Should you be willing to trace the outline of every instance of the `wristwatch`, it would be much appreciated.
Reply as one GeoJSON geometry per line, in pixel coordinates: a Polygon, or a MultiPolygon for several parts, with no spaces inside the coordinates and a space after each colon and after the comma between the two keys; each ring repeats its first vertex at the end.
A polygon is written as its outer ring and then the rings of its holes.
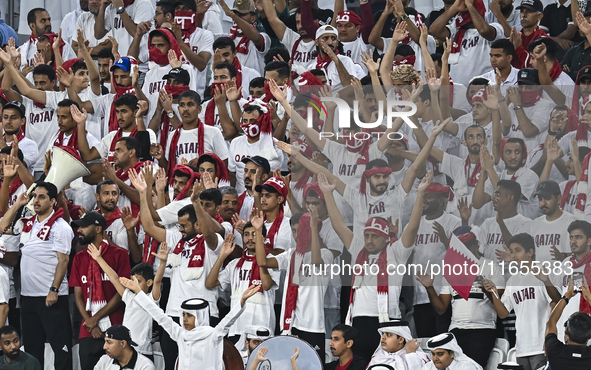
{"type": "Polygon", "coordinates": [[[523,108],[522,105],[515,105],[514,107],[514,111],[516,111],[523,108]]]}
{"type": "Polygon", "coordinates": [[[50,292],[60,293],[59,292],[59,288],[57,288],[53,286],[50,287],[50,292]]]}
{"type": "Polygon", "coordinates": [[[566,304],[570,303],[569,302],[569,300],[565,295],[561,297],[563,298],[561,299],[565,300],[566,304]]]}
{"type": "Polygon", "coordinates": [[[175,113],[174,112],[170,112],[166,114],[168,115],[167,116],[171,119],[175,116],[175,113]]]}
{"type": "Polygon", "coordinates": [[[120,7],[116,9],[116,13],[119,14],[123,14],[121,13],[125,12],[125,8],[124,7],[120,7]]]}
{"type": "Polygon", "coordinates": [[[406,14],[404,14],[401,16],[401,20],[404,21],[408,19],[410,17],[406,14]]]}

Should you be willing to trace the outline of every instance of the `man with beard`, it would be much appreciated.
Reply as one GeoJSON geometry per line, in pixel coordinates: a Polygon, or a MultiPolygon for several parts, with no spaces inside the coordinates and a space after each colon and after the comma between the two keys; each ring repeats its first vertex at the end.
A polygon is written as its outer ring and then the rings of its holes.
{"type": "Polygon", "coordinates": [[[521,31],[520,15],[520,11],[516,9],[513,5],[514,0],[492,0],[489,5],[489,10],[485,14],[484,18],[487,23],[499,23],[503,28],[505,37],[509,37],[511,33],[511,28],[515,27],[517,31],[521,31]]]}
{"type": "MultiPolygon", "coordinates": [[[[14,227],[21,231],[22,255],[20,260],[21,278],[21,312],[22,332],[25,339],[25,350],[39,360],[43,368],[44,359],[45,341],[49,342],[55,355],[54,366],[56,370],[65,370],[72,369],[72,357],[71,353],[72,337],[68,298],[68,284],[66,276],[73,235],[72,229],[63,218],[63,209],[57,206],[58,190],[52,183],[40,182],[34,190],[34,200],[33,204],[35,215],[29,219],[21,218],[14,227]]],[[[21,193],[17,200],[0,221],[0,228],[5,231],[14,219],[21,207],[27,204],[29,200],[26,193],[21,193]]]]}
{"type": "Polygon", "coordinates": [[[218,188],[222,195],[222,202],[221,207],[219,213],[222,219],[226,222],[232,222],[232,218],[237,212],[239,199],[238,194],[235,188],[230,186],[224,186],[218,188]]]}
{"type": "MultiPolygon", "coordinates": [[[[137,175],[135,171],[131,171],[130,176],[133,186],[140,192],[140,219],[146,233],[156,240],[161,243],[166,241],[168,245],[173,246],[172,252],[168,258],[168,264],[172,265],[171,278],[171,288],[165,313],[178,323],[182,317],[181,303],[189,298],[197,296],[209,302],[210,312],[210,323],[215,325],[218,321],[218,310],[217,305],[218,289],[208,290],[205,285],[206,279],[219,255],[224,241],[222,237],[215,231],[217,222],[208,214],[204,210],[199,201],[199,197],[203,188],[197,184],[190,195],[196,201],[181,208],[178,212],[176,222],[181,226],[170,225],[166,229],[156,226],[148,205],[151,200],[148,192],[149,188],[144,180],[137,175]]],[[[171,336],[164,334],[161,343],[167,369],[173,369],[178,353],[178,348],[171,336]]]]}
{"type": "MultiPolygon", "coordinates": [[[[48,11],[42,8],[33,8],[27,15],[27,23],[31,31],[31,34],[27,41],[20,47],[21,61],[20,67],[21,69],[25,66],[30,66],[35,65],[37,50],[38,52],[37,43],[40,37],[44,35],[52,35],[54,38],[58,36],[52,32],[51,17],[48,11]]],[[[69,44],[65,44],[63,47],[62,54],[64,61],[75,57],[76,55],[69,44]]],[[[51,48],[51,43],[49,43],[49,48],[51,48]]]]}
{"type": "MultiPolygon", "coordinates": [[[[333,92],[337,92],[347,85],[351,85],[351,76],[360,79],[364,77],[364,73],[362,68],[354,63],[352,59],[344,55],[342,48],[342,44],[338,41],[338,34],[337,29],[329,25],[319,27],[316,32],[315,43],[316,47],[317,57],[307,65],[306,70],[319,69],[324,71],[331,86],[332,86],[333,92]]],[[[277,95],[273,93],[278,101],[277,95]]]]}
{"type": "Polygon", "coordinates": [[[0,138],[0,149],[13,146],[13,144],[18,145],[18,148],[22,151],[27,168],[31,169],[37,160],[38,156],[38,150],[37,143],[30,139],[25,137],[26,113],[26,108],[24,104],[19,101],[11,101],[4,105],[1,118],[3,134],[0,138]]]}
{"type": "Polygon", "coordinates": [[[487,147],[482,147],[480,153],[481,173],[473,195],[473,204],[475,209],[479,209],[485,206],[492,198],[498,183],[501,180],[506,180],[515,181],[520,184],[520,188],[522,195],[517,199],[518,203],[518,212],[523,215],[529,218],[536,218],[539,214],[539,210],[533,197],[539,178],[536,173],[526,167],[527,159],[527,149],[522,139],[516,138],[504,138],[500,144],[500,153],[504,166],[504,170],[499,174],[495,168],[494,156],[489,153],[487,147]]]}
{"type": "MultiPolygon", "coordinates": [[[[112,30],[99,39],[95,38],[94,27],[96,21],[96,17],[98,16],[102,1],[100,0],[87,0],[87,8],[84,13],[81,14],[77,20],[75,30],[82,30],[84,39],[89,41],[88,47],[92,49],[92,54],[96,55],[101,51],[110,49],[112,46],[109,36],[112,36],[112,30]]],[[[72,46],[74,50],[78,50],[78,43],[76,37],[73,37],[72,46]]]]}
{"type": "Polygon", "coordinates": [[[8,325],[0,328],[0,346],[2,349],[3,355],[0,359],[0,365],[6,366],[8,369],[15,370],[43,370],[39,362],[36,358],[25,352],[20,350],[21,346],[20,336],[19,335],[14,327],[8,325]]]}
{"type": "MultiPolygon", "coordinates": [[[[548,134],[544,143],[530,151],[529,155],[531,155],[530,168],[537,174],[541,176],[546,164],[550,165],[548,177],[553,180],[559,183],[568,179],[568,169],[565,164],[568,160],[568,155],[564,155],[549,162],[547,158],[549,149],[555,149],[560,152],[561,150],[558,144],[564,136],[568,128],[572,127],[573,124],[568,121],[579,123],[573,111],[563,105],[554,107],[549,122],[548,134]]],[[[570,134],[571,140],[571,146],[574,137],[570,134]]]]}
{"type": "Polygon", "coordinates": [[[496,212],[495,216],[486,219],[481,226],[482,234],[485,239],[480,246],[479,250],[487,259],[498,262],[505,257],[510,260],[510,256],[501,254],[507,251],[505,244],[515,235],[522,233],[530,233],[532,220],[517,212],[517,205],[521,196],[521,187],[518,182],[507,180],[499,180],[492,199],[493,207],[496,212]]]}
{"type": "Polygon", "coordinates": [[[249,357],[261,343],[265,340],[273,337],[273,334],[267,327],[261,326],[252,325],[245,328],[239,340],[235,345],[238,350],[241,353],[245,367],[247,363],[249,358],[249,357]]]}
{"type": "Polygon", "coordinates": [[[244,177],[243,175],[245,191],[240,194],[238,198],[238,202],[236,212],[241,220],[249,220],[251,212],[254,207],[259,205],[254,203],[256,194],[254,187],[255,185],[264,183],[269,179],[271,170],[269,163],[266,158],[257,155],[252,157],[242,159],[242,163],[244,163],[244,177]]]}
{"type": "MultiPolygon", "coordinates": [[[[244,225],[242,232],[243,251],[240,258],[234,259],[220,272],[226,258],[230,256],[237,246],[233,242],[235,236],[231,233],[227,235],[217,260],[207,277],[205,284],[206,289],[214,289],[219,286],[221,292],[229,288],[232,293],[231,297],[230,310],[240,304],[240,298],[249,286],[255,284],[261,286],[256,294],[248,300],[249,305],[245,306],[245,311],[231,326],[228,335],[231,342],[236,343],[248,325],[258,325],[267,327],[274,333],[276,320],[273,306],[277,289],[280,281],[280,271],[276,269],[269,269],[258,265],[256,255],[256,247],[257,243],[263,246],[267,231],[264,225],[262,214],[254,214],[249,222],[244,225]]],[[[273,256],[269,251],[267,257],[273,256]]]]}
{"type": "Polygon", "coordinates": [[[106,95],[110,93],[112,81],[110,71],[110,63],[115,64],[116,60],[111,50],[109,49],[104,49],[100,51],[96,55],[101,87],[101,95],[106,95]]]}
{"type": "MultiPolygon", "coordinates": [[[[368,51],[368,37],[371,30],[364,30],[362,18],[351,10],[344,10],[344,0],[337,0],[335,3],[334,15],[338,15],[332,19],[331,25],[337,29],[338,33],[338,40],[342,43],[344,54],[353,60],[356,64],[361,66],[366,71],[362,58],[362,53],[368,51]]],[[[410,19],[402,9],[401,14],[395,14],[403,19],[410,19]]],[[[396,3],[401,5],[403,1],[396,3]]]]}
{"type": "Polygon", "coordinates": [[[540,211],[544,215],[532,220],[530,235],[533,237],[536,245],[535,256],[536,260],[542,263],[545,261],[554,262],[556,250],[561,253],[557,256],[562,258],[562,253],[566,253],[570,252],[569,246],[570,242],[567,230],[569,225],[577,218],[573,215],[560,209],[561,198],[561,193],[559,185],[555,181],[549,180],[539,182],[535,195],[538,199],[540,211]]]}
{"type": "Polygon", "coordinates": [[[276,11],[271,0],[263,0],[262,2],[266,17],[270,25],[277,36],[290,53],[291,57],[292,68],[296,71],[305,72],[308,65],[312,58],[312,54],[315,48],[315,43],[311,36],[307,34],[302,25],[301,18],[301,8],[297,8],[295,14],[295,20],[297,32],[286,26],[284,22],[278,18],[276,11]]]}

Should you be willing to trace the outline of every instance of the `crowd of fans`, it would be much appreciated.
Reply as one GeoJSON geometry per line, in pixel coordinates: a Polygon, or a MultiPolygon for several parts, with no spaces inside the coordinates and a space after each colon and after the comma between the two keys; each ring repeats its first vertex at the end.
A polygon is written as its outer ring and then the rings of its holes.
{"type": "MultiPolygon", "coordinates": [[[[268,350],[263,341],[278,335],[292,335],[310,344],[327,370],[386,369],[590,369],[591,324],[591,208],[589,180],[591,142],[591,3],[560,0],[544,7],[540,0],[491,0],[444,0],[445,7],[424,15],[409,6],[409,0],[365,1],[347,10],[344,0],[335,0],[332,9],[320,9],[316,0],[237,0],[233,3],[193,0],[80,0],[80,7],[56,30],[46,9],[36,8],[26,14],[31,36],[20,46],[15,31],[0,21],[1,128],[0,147],[0,279],[0,369],[43,369],[46,342],[52,347],[54,369],[155,369],[155,356],[163,355],[163,370],[223,369],[224,338],[231,342],[251,369],[263,368],[268,350]],[[500,337],[508,341],[516,354],[513,362],[490,363],[500,337]],[[432,273],[451,261],[478,266],[478,273],[432,273]],[[356,267],[331,276],[333,266],[345,266],[356,267]]],[[[297,370],[300,349],[286,359],[297,370]]]]}

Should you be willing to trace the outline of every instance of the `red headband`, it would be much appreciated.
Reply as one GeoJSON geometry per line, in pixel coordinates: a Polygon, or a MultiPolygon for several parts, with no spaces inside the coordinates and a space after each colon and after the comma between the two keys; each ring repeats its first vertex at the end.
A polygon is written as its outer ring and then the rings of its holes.
{"type": "Polygon", "coordinates": [[[365,224],[364,232],[373,232],[389,240],[390,238],[390,233],[389,224],[384,220],[380,218],[370,218],[365,224]]]}
{"type": "Polygon", "coordinates": [[[426,192],[438,194],[447,194],[448,196],[448,200],[451,201],[454,199],[454,194],[450,187],[448,186],[441,185],[436,183],[431,183],[426,190],[426,192]]]}
{"type": "Polygon", "coordinates": [[[212,153],[203,153],[201,156],[206,155],[212,158],[216,163],[216,175],[219,181],[219,182],[224,181],[229,181],[229,177],[228,170],[225,164],[216,154],[212,153]]]}
{"type": "Polygon", "coordinates": [[[170,180],[170,185],[174,185],[174,174],[177,170],[189,176],[190,178],[186,185],[183,189],[175,199],[175,200],[179,200],[184,198],[187,193],[192,186],[195,178],[199,179],[201,175],[197,172],[194,172],[191,167],[184,165],[175,165],[173,169],[173,175],[170,180]]]}
{"type": "Polygon", "coordinates": [[[303,193],[303,202],[305,202],[305,200],[308,195],[309,191],[313,191],[323,200],[325,200],[324,195],[319,186],[319,184],[316,180],[316,182],[312,182],[307,184],[304,188],[303,193]]]}
{"type": "Polygon", "coordinates": [[[72,67],[76,62],[81,61],[83,60],[79,58],[72,58],[62,63],[62,68],[63,68],[67,71],[65,72],[70,72],[72,67]]]}
{"type": "Polygon", "coordinates": [[[299,152],[305,157],[309,159],[312,159],[312,150],[309,144],[303,140],[299,139],[296,139],[292,141],[292,145],[296,144],[299,148],[299,152]]]}
{"type": "Polygon", "coordinates": [[[362,194],[366,194],[367,180],[367,179],[376,174],[383,174],[389,176],[392,172],[392,170],[388,167],[378,167],[376,168],[372,168],[374,169],[364,171],[362,175],[361,180],[359,191],[362,194]]]}
{"type": "Polygon", "coordinates": [[[471,104],[473,104],[475,102],[479,102],[483,104],[484,104],[484,100],[487,99],[487,95],[486,90],[482,89],[480,90],[479,90],[472,96],[472,100],[471,104]]]}
{"type": "Polygon", "coordinates": [[[355,13],[351,11],[347,10],[338,13],[337,17],[336,22],[349,22],[358,25],[362,26],[362,22],[361,17],[355,13]]]}

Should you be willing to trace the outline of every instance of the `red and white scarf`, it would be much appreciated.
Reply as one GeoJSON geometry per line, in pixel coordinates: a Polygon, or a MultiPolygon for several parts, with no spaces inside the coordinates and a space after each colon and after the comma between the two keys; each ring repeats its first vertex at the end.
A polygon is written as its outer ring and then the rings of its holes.
{"type": "Polygon", "coordinates": [[[198,17],[204,18],[200,13],[199,15],[194,11],[175,11],[175,16],[174,16],[176,24],[178,24],[181,30],[182,38],[183,42],[188,46],[190,46],[190,40],[191,36],[197,28],[197,21],[198,17]]]}
{"type": "MultiPolygon", "coordinates": [[[[151,38],[155,35],[163,35],[169,41],[170,49],[174,51],[177,57],[177,58],[181,59],[182,53],[179,46],[175,36],[170,30],[163,28],[159,28],[150,32],[148,44],[149,45],[151,44],[151,38]]],[[[161,66],[165,66],[169,64],[168,53],[162,53],[159,49],[155,47],[149,46],[149,56],[149,60],[161,66]]]]}
{"type": "Polygon", "coordinates": [[[565,207],[569,197],[571,193],[571,191],[576,183],[576,180],[571,180],[566,183],[565,188],[563,192],[561,200],[560,207],[561,210],[565,210],[565,207]]]}
{"type": "MultiPolygon", "coordinates": [[[[168,177],[173,180],[174,168],[176,164],[176,157],[177,147],[183,127],[182,121],[179,127],[175,131],[172,137],[170,142],[167,173],[168,177]]],[[[198,149],[198,155],[201,156],[204,152],[204,128],[203,121],[199,120],[197,129],[198,141],[197,139],[198,149]]]]}
{"type": "MultiPolygon", "coordinates": [[[[103,288],[103,283],[100,265],[94,259],[89,257],[89,264],[87,274],[88,283],[87,284],[87,290],[86,311],[90,313],[92,317],[103,308],[107,303],[103,288]]],[[[99,320],[98,325],[102,331],[106,331],[111,325],[111,323],[108,315],[99,320]]],[[[103,239],[100,245],[101,256],[106,253],[110,246],[108,242],[103,239]]]]}
{"type": "MultiPolygon", "coordinates": [[[[472,22],[472,17],[468,11],[464,11],[456,15],[455,24],[457,31],[455,35],[453,40],[451,53],[449,57],[449,64],[456,64],[458,63],[463,41],[466,33],[468,29],[466,25],[472,22]]],[[[475,0],[473,4],[477,12],[484,18],[486,8],[482,0],[475,0]]]]}
{"type": "MultiPolygon", "coordinates": [[[[55,209],[53,213],[45,222],[45,224],[37,234],[37,237],[42,240],[45,241],[49,240],[49,236],[51,231],[51,229],[56,220],[63,217],[63,209],[59,207],[56,211],[55,209]]],[[[23,225],[23,233],[29,233],[32,229],[36,220],[37,220],[37,214],[32,217],[27,219],[22,219],[23,225]]]]}
{"type": "MultiPolygon", "coordinates": [[[[112,224],[114,222],[122,217],[122,213],[118,206],[116,207],[114,211],[107,217],[105,217],[106,223],[107,223],[107,227],[105,228],[109,228],[112,224]]],[[[97,212],[104,215],[100,209],[100,208],[95,211],[97,212]]]]}
{"type": "MultiPolygon", "coordinates": [[[[344,136],[344,142],[346,146],[347,151],[358,154],[357,165],[366,165],[369,161],[369,149],[371,145],[372,141],[370,140],[365,140],[357,139],[355,136],[351,137],[344,136]]],[[[362,132],[369,132],[368,129],[363,129],[362,132]]]]}
{"type": "Polygon", "coordinates": [[[185,281],[200,279],[204,271],[205,245],[205,238],[200,234],[187,241],[180,239],[177,243],[172,253],[168,258],[168,263],[173,267],[180,266],[182,261],[182,254],[185,249],[192,249],[187,268],[183,277],[185,281]]]}
{"type": "MultiPolygon", "coordinates": [[[[291,256],[287,279],[288,278],[281,320],[282,330],[287,333],[291,332],[292,324],[294,320],[300,281],[300,272],[305,255],[310,245],[312,236],[312,231],[310,225],[311,217],[309,213],[305,213],[301,217],[299,221],[298,235],[296,249],[291,256]]],[[[318,230],[319,232],[323,223],[318,219],[318,230]]],[[[309,309],[320,309],[317,307],[309,307],[309,309]]]]}
{"type": "MultiPolygon", "coordinates": [[[[377,282],[377,302],[379,322],[389,321],[389,288],[387,268],[388,262],[387,251],[389,247],[385,247],[380,253],[376,262],[379,268],[380,273],[378,273],[377,282]]],[[[370,218],[365,225],[364,232],[374,232],[390,241],[390,231],[388,223],[384,220],[379,218],[370,218]]],[[[352,310],[355,302],[354,299],[356,289],[361,286],[364,276],[364,269],[358,269],[361,271],[354,271],[354,275],[352,279],[352,287],[349,302],[349,311],[347,315],[347,322],[352,322],[352,310]]],[[[363,266],[369,262],[369,253],[365,247],[359,253],[356,260],[356,264],[363,266]]]]}
{"type": "MultiPolygon", "coordinates": [[[[115,101],[125,94],[135,94],[135,90],[133,86],[125,87],[119,86],[113,82],[113,85],[115,89],[115,95],[113,98],[110,109],[109,122],[109,132],[111,132],[119,129],[119,126],[116,111],[115,101]]],[[[113,74],[112,76],[112,81],[115,81],[113,74]]],[[[137,61],[136,64],[137,66],[137,61]]],[[[132,67],[133,69],[133,64],[132,67]]]]}
{"type": "MultiPolygon", "coordinates": [[[[311,160],[313,151],[307,142],[303,140],[299,139],[292,140],[292,145],[298,145],[300,154],[306,158],[311,160]]],[[[294,187],[295,190],[305,189],[304,188],[309,181],[313,176],[312,172],[306,169],[297,181],[294,187]]],[[[292,175],[293,177],[293,172],[292,175]]]]}
{"type": "Polygon", "coordinates": [[[582,219],[584,212],[587,199],[588,189],[589,164],[589,160],[591,153],[590,153],[585,156],[583,161],[582,168],[582,172],[577,188],[577,202],[575,208],[575,216],[580,219],[582,219]]]}
{"type": "Polygon", "coordinates": [[[256,99],[253,101],[248,103],[243,107],[245,108],[249,106],[257,106],[262,112],[257,120],[253,123],[245,124],[241,123],[241,128],[248,138],[253,139],[258,138],[258,143],[259,155],[269,158],[273,157],[273,152],[276,152],[273,136],[273,127],[270,109],[268,105],[260,99],[256,99]]]}
{"type": "MultiPolygon", "coordinates": [[[[251,264],[249,281],[248,286],[259,285],[259,289],[255,295],[248,300],[249,303],[265,304],[264,297],[263,288],[260,275],[260,270],[256,259],[256,255],[249,255],[248,251],[245,247],[241,257],[238,261],[235,268],[234,280],[232,284],[232,297],[238,299],[240,298],[240,291],[241,279],[240,281],[241,271],[245,262],[250,262],[251,264]]],[[[265,255],[269,254],[269,250],[265,248],[265,255]]]]}
{"type": "Polygon", "coordinates": [[[179,171],[190,177],[187,183],[181,192],[177,196],[174,200],[179,200],[184,199],[188,192],[192,189],[193,185],[195,179],[200,179],[200,174],[193,171],[191,167],[184,165],[175,165],[172,170],[171,176],[169,176],[169,184],[171,187],[174,183],[174,172],[179,171]]]}
{"type": "MultiPolygon", "coordinates": [[[[587,253],[581,260],[577,262],[574,253],[571,257],[570,260],[572,264],[572,269],[577,269],[584,266],[584,270],[583,274],[588,283],[591,281],[591,253],[587,253]]],[[[591,305],[581,294],[580,297],[579,311],[587,313],[589,315],[591,315],[591,305]]]]}
{"type": "MultiPolygon", "coordinates": [[[[241,54],[248,55],[249,51],[249,45],[251,40],[247,38],[244,34],[236,46],[235,51],[236,49],[236,54],[241,54]]],[[[230,37],[233,41],[237,37],[241,30],[237,24],[234,21],[230,30],[230,37]]],[[[260,38],[262,39],[262,44],[258,49],[262,51],[264,48],[264,38],[260,38]]],[[[252,27],[256,29],[256,27],[253,23],[252,27]]]]}

